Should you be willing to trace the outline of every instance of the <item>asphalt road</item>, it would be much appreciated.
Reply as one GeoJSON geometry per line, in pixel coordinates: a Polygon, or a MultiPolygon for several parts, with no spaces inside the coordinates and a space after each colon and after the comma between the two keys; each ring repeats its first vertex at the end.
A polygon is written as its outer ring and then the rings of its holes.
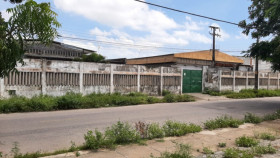
{"type": "Polygon", "coordinates": [[[50,112],[22,113],[8,114],[0,114],[0,151],[6,153],[10,152],[14,142],[18,142],[21,153],[39,151],[44,152],[48,152],[60,149],[68,149],[71,145],[70,141],[74,141],[77,145],[81,145],[84,142],[83,137],[88,130],[93,130],[96,128],[102,130],[106,127],[118,121],[127,121],[131,123],[134,123],[138,121],[153,122],[158,122],[162,123],[167,120],[175,120],[196,123],[201,123],[206,120],[222,115],[227,114],[237,118],[242,118],[245,113],[249,112],[261,115],[266,113],[270,113],[274,112],[280,108],[280,97],[276,97],[272,98],[266,98],[239,100],[209,101],[205,101],[189,103],[171,103],[133,106],[106,108],[94,109],[75,110],[50,112]]]}

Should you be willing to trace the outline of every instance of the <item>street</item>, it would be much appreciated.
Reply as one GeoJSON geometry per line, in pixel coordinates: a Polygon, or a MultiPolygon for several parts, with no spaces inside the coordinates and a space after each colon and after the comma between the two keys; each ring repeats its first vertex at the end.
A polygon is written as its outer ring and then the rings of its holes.
{"type": "Polygon", "coordinates": [[[92,109],[72,110],[66,111],[44,112],[25,113],[5,114],[0,114],[0,151],[6,154],[10,152],[14,142],[18,142],[21,153],[41,151],[42,152],[49,152],[61,149],[68,149],[71,145],[70,141],[76,142],[76,145],[80,145],[84,142],[83,135],[89,130],[93,130],[97,128],[101,130],[120,120],[134,123],[138,121],[151,122],[158,122],[162,123],[167,120],[174,120],[201,124],[206,120],[226,114],[238,118],[242,118],[246,112],[250,112],[260,115],[274,112],[280,108],[280,97],[276,97],[272,98],[245,99],[237,100],[209,101],[205,101],[186,103],[169,103],[146,105],[92,109]]]}

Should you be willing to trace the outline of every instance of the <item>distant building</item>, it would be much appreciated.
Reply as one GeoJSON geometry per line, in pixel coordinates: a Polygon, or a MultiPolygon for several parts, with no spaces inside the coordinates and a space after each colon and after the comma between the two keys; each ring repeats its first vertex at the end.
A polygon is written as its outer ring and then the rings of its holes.
{"type": "MultiPolygon", "coordinates": [[[[272,65],[271,62],[267,61],[259,60],[259,71],[263,71],[270,72],[272,71],[272,67],[271,69],[272,65]]],[[[246,65],[251,66],[253,71],[255,70],[255,62],[256,62],[255,58],[249,57],[244,57],[236,56],[239,58],[243,60],[244,61],[244,65],[246,65]]]]}
{"type": "MultiPolygon", "coordinates": [[[[156,56],[138,58],[130,59],[112,59],[106,60],[107,62],[112,63],[124,64],[133,65],[144,65],[153,67],[166,66],[172,66],[181,67],[185,69],[201,70],[203,66],[212,66],[213,63],[212,58],[212,51],[210,50],[206,50],[204,51],[188,52],[171,54],[156,56]]],[[[227,54],[219,51],[216,51],[215,56],[216,56],[215,67],[227,68],[228,69],[238,70],[239,66],[243,65],[244,61],[241,59],[227,54]]]]}
{"type": "Polygon", "coordinates": [[[96,52],[96,51],[85,49],[70,45],[64,44],[59,42],[53,41],[51,45],[47,46],[42,44],[37,41],[29,41],[29,45],[27,47],[27,51],[24,55],[24,58],[32,58],[54,60],[75,60],[73,59],[82,57],[83,54],[90,54],[96,52]]]}

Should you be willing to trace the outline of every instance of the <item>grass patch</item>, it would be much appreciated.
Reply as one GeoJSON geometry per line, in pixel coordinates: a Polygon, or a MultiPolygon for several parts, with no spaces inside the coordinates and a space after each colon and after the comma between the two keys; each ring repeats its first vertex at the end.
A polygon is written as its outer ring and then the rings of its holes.
{"type": "Polygon", "coordinates": [[[219,117],[218,117],[215,119],[206,121],[204,124],[205,128],[211,130],[221,128],[225,128],[230,127],[235,128],[239,127],[239,125],[243,124],[243,121],[237,119],[233,119],[233,118],[226,115],[223,116],[219,117]]]}
{"type": "Polygon", "coordinates": [[[199,132],[203,129],[201,127],[197,125],[184,123],[176,121],[173,121],[169,120],[168,122],[167,120],[163,126],[163,129],[166,137],[167,136],[180,136],[184,135],[188,133],[192,133],[199,132]]]}
{"type": "Polygon", "coordinates": [[[268,133],[264,132],[266,133],[255,134],[255,138],[260,139],[273,141],[276,140],[276,136],[270,133],[268,133]]]}
{"type": "Polygon", "coordinates": [[[240,137],[235,140],[236,145],[239,147],[250,147],[257,146],[259,142],[257,142],[259,141],[255,139],[250,137],[244,136],[240,137]]]}
{"type": "Polygon", "coordinates": [[[270,145],[266,146],[258,146],[254,147],[251,149],[255,156],[260,156],[264,154],[274,154],[276,153],[276,149],[274,148],[270,145]]]}
{"type": "Polygon", "coordinates": [[[269,114],[264,115],[263,120],[264,121],[270,121],[280,119],[280,110],[276,111],[275,113],[269,114]]]}
{"type": "Polygon", "coordinates": [[[122,106],[144,104],[150,104],[166,102],[187,102],[194,101],[194,98],[188,95],[182,95],[168,94],[162,99],[154,97],[149,96],[145,94],[139,93],[133,92],[135,93],[123,94],[118,93],[108,94],[98,94],[94,93],[84,96],[80,94],[72,93],[67,93],[66,95],[58,97],[47,96],[45,95],[36,96],[31,98],[19,97],[17,96],[7,99],[0,100],[0,113],[7,113],[24,112],[47,111],[61,110],[80,109],[107,107],[122,106]]]}
{"type": "Polygon", "coordinates": [[[154,157],[151,153],[151,156],[149,157],[154,158],[192,158],[191,151],[191,146],[189,145],[181,144],[177,144],[177,148],[176,151],[172,153],[168,152],[161,153],[161,156],[159,157],[154,157]]]}
{"type": "Polygon", "coordinates": [[[202,152],[204,153],[202,154],[210,155],[215,153],[210,149],[211,148],[206,147],[204,147],[202,152]]]}
{"type": "Polygon", "coordinates": [[[275,154],[277,150],[270,145],[267,146],[259,146],[251,147],[251,148],[246,150],[242,150],[235,148],[229,148],[224,151],[223,158],[249,158],[260,157],[261,155],[268,154],[275,154]]]}
{"type": "Polygon", "coordinates": [[[262,122],[262,118],[258,116],[255,116],[257,115],[250,113],[246,113],[248,114],[245,114],[244,118],[244,122],[249,123],[258,124],[262,122]]]}
{"type": "Polygon", "coordinates": [[[222,148],[226,147],[226,143],[218,143],[218,147],[222,148]]]}

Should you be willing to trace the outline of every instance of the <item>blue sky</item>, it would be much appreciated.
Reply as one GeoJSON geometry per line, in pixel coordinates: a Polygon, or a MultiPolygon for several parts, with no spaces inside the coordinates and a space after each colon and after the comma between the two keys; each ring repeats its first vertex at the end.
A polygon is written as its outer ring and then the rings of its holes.
{"type": "MultiPolygon", "coordinates": [[[[219,33],[222,37],[217,39],[216,48],[231,55],[240,55],[240,52],[227,52],[234,51],[247,50],[254,40],[242,34],[242,30],[236,26],[196,17],[159,8],[136,2],[132,0],[41,0],[35,0],[38,2],[50,2],[53,10],[58,14],[58,20],[62,25],[58,32],[65,38],[55,39],[64,43],[95,50],[107,58],[132,58],[191,51],[200,50],[209,50],[212,46],[212,38],[209,32],[209,26],[212,25],[218,26],[222,29],[219,33]],[[68,37],[87,39],[92,40],[75,40],[68,37]]],[[[173,8],[237,23],[242,20],[248,18],[248,7],[252,2],[249,0],[213,0],[209,1],[205,0],[146,0],[146,2],[154,3],[173,8]]],[[[16,6],[2,0],[0,3],[0,10],[5,18],[10,16],[3,12],[8,8],[16,6]]]]}

